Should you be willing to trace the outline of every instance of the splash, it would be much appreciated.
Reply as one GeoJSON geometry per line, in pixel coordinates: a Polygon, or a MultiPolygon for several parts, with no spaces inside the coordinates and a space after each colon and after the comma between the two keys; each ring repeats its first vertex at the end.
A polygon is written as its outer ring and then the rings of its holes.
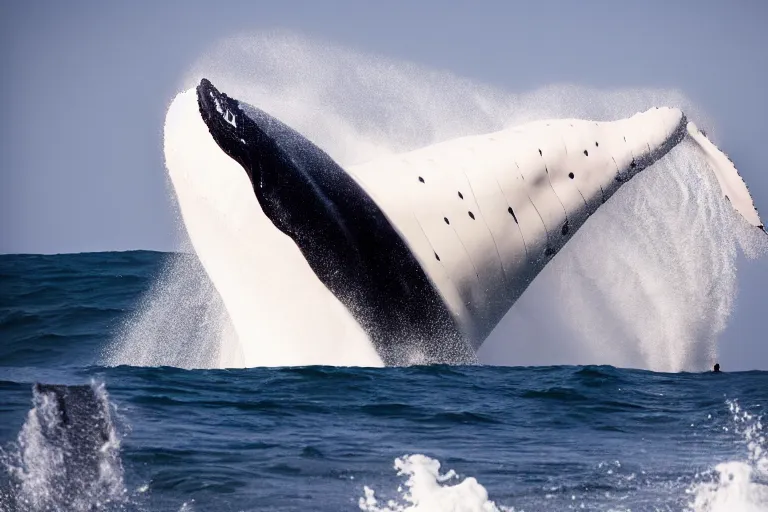
{"type": "Polygon", "coordinates": [[[740,435],[748,454],[746,461],[731,461],[718,464],[709,475],[701,475],[700,480],[708,477],[709,481],[700,482],[692,486],[687,492],[695,497],[689,505],[691,512],[765,512],[768,508],[768,443],[761,417],[742,410],[737,401],[729,401],[728,404],[737,435],[740,435]]]}
{"type": "MultiPolygon", "coordinates": [[[[34,390],[33,405],[19,434],[16,445],[9,450],[0,450],[0,461],[11,478],[12,486],[9,495],[3,496],[0,492],[0,503],[5,502],[19,511],[68,510],[75,511],[108,510],[120,510],[127,501],[127,493],[123,481],[123,470],[120,458],[120,441],[112,421],[111,408],[105,387],[101,384],[92,383],[89,400],[95,400],[96,417],[62,420],[67,416],[61,409],[62,404],[53,394],[34,390]],[[99,434],[99,446],[93,445],[85,429],[90,427],[94,429],[103,427],[104,432],[99,434]]],[[[74,409],[83,406],[82,412],[88,410],[87,404],[70,404],[74,409]]]]}
{"type": "Polygon", "coordinates": [[[383,503],[377,498],[374,489],[364,486],[364,497],[359,498],[358,504],[361,511],[370,512],[496,512],[505,511],[514,512],[514,509],[498,508],[494,502],[489,500],[487,491],[474,477],[469,477],[454,485],[449,482],[459,477],[452,469],[441,475],[440,471],[441,465],[439,461],[421,454],[414,454],[395,459],[394,467],[400,476],[406,476],[405,490],[401,487],[397,488],[401,496],[383,503]]]}
{"type": "MultiPolygon", "coordinates": [[[[737,242],[732,233],[744,229],[742,221],[720,197],[719,188],[702,155],[687,141],[666,158],[625,186],[577,233],[564,254],[558,255],[545,270],[541,278],[526,293],[536,296],[557,297],[555,313],[569,331],[568,341],[574,349],[569,363],[589,364],[592,360],[621,367],[639,367],[659,371],[706,370],[717,360],[717,342],[733,309],[737,280],[736,268],[737,242]]],[[[497,330],[505,331],[515,327],[505,322],[497,330]]],[[[522,306],[533,298],[523,295],[522,306]]]]}
{"type": "Polygon", "coordinates": [[[723,429],[733,433],[746,450],[743,459],[723,462],[714,466],[711,470],[684,478],[665,482],[639,477],[637,473],[624,471],[619,461],[600,463],[598,467],[600,482],[586,485],[563,486],[547,484],[540,488],[531,488],[517,493],[515,507],[490,500],[489,491],[472,476],[461,478],[452,469],[442,474],[440,461],[421,454],[408,455],[395,459],[394,468],[403,480],[394,493],[380,492],[366,485],[358,501],[359,509],[366,512],[422,512],[445,511],[480,512],[522,512],[521,505],[526,510],[600,510],[619,511],[642,510],[671,510],[689,512],[765,512],[768,508],[768,442],[762,416],[757,416],[742,409],[737,401],[727,401],[732,420],[723,429]]]}
{"type": "Polygon", "coordinates": [[[183,368],[202,368],[243,367],[242,355],[236,335],[232,329],[227,312],[219,295],[196,257],[190,254],[174,254],[169,257],[151,288],[142,299],[137,309],[124,320],[115,338],[103,351],[102,363],[109,366],[127,365],[138,366],[171,366],[183,368]]]}
{"type": "MultiPolygon", "coordinates": [[[[726,325],[736,294],[735,261],[740,247],[756,255],[754,235],[717,194],[715,178],[693,146],[686,144],[624,186],[578,233],[538,277],[480,350],[481,361],[493,364],[609,364],[663,371],[702,370],[717,356],[717,338],[726,325]]],[[[344,165],[351,165],[456,137],[498,130],[536,119],[570,117],[603,120],[619,119],[660,104],[679,107],[712,137],[716,134],[707,117],[678,90],[640,89],[601,91],[567,85],[546,87],[526,94],[515,94],[413,64],[374,56],[284,33],[271,33],[228,38],[209,50],[193,66],[180,85],[189,89],[204,75],[234,97],[264,109],[294,127],[344,165]]],[[[248,352],[244,365],[312,364],[315,359],[295,356],[303,350],[268,355],[246,347],[265,345],[290,336],[252,321],[244,343],[242,327],[233,328],[240,334],[239,348],[248,352]]],[[[304,321],[313,304],[280,305],[279,299],[267,306],[274,316],[304,321]]],[[[229,318],[220,325],[243,324],[246,313],[232,313],[239,306],[227,303],[229,318]]],[[[239,293],[246,305],[248,296],[270,293],[241,285],[239,293]]],[[[167,302],[183,303],[185,296],[171,293],[167,302]]],[[[213,335],[210,342],[222,346],[222,336],[213,335]]],[[[261,248],[280,242],[265,237],[261,248]]],[[[345,364],[333,357],[326,364],[345,364]]],[[[330,354],[343,354],[338,345],[330,354]]],[[[157,308],[168,309],[161,300],[157,308]]]]}

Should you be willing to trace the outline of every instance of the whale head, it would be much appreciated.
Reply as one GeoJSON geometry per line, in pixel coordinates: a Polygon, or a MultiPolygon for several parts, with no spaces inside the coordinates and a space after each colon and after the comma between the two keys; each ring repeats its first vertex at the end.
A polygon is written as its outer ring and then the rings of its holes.
{"type": "Polygon", "coordinates": [[[200,114],[215,141],[223,151],[236,161],[245,167],[247,162],[246,123],[245,117],[241,109],[238,101],[221,92],[208,80],[203,78],[197,88],[197,97],[200,114]]]}
{"type": "Polygon", "coordinates": [[[412,360],[473,362],[475,356],[444,302],[410,248],[375,201],[353,177],[311,140],[266,112],[243,101],[236,100],[217,90],[209,80],[203,78],[196,90],[200,114],[212,137],[221,150],[239,164],[248,175],[261,211],[275,227],[293,240],[317,278],[334,294],[367,333],[385,364],[404,364],[412,360]]]}
{"type": "Polygon", "coordinates": [[[318,238],[307,233],[306,216],[311,213],[320,216],[327,221],[321,232],[332,228],[343,231],[343,222],[334,214],[335,204],[327,198],[329,180],[337,184],[346,174],[329,156],[300,134],[264,111],[230,97],[220,91],[208,80],[203,78],[196,89],[199,111],[213,139],[224,153],[240,164],[248,176],[264,213],[279,230],[292,237],[301,237],[306,240],[318,238]]]}
{"type": "Polygon", "coordinates": [[[336,205],[328,197],[329,188],[336,186],[348,176],[328,155],[303,136],[274,117],[257,108],[228,96],[219,90],[208,80],[203,78],[197,88],[197,97],[200,114],[214,140],[223,152],[239,163],[248,176],[263,211],[277,228],[293,238],[317,239],[307,233],[306,215],[313,213],[328,221],[321,231],[331,228],[344,231],[343,223],[335,213],[336,205]],[[297,208],[296,204],[302,204],[305,208],[297,208]]]}

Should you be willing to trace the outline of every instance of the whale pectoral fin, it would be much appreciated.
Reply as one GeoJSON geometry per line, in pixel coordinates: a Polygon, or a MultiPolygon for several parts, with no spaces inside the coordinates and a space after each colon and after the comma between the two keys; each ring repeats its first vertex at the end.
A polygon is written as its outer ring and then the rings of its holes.
{"type": "Polygon", "coordinates": [[[75,429],[82,440],[86,441],[89,437],[104,442],[108,436],[109,412],[90,385],[67,385],[35,383],[33,389],[36,396],[48,396],[55,404],[54,411],[59,422],[57,427],[65,429],[75,429]]]}
{"type": "Polygon", "coordinates": [[[688,122],[687,131],[692,140],[701,148],[707,159],[708,163],[714,172],[724,196],[738,213],[750,224],[764,231],[765,227],[760,218],[746,184],[739,174],[734,164],[727,155],[726,155],[711,142],[703,132],[699,130],[693,122],[688,122]]]}

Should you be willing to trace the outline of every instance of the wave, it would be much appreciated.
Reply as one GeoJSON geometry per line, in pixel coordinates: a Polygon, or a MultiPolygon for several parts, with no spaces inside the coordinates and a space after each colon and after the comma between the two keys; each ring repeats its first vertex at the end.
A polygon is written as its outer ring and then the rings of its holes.
{"type": "MultiPolygon", "coordinates": [[[[599,464],[597,478],[602,479],[589,485],[570,488],[544,486],[542,494],[530,499],[523,498],[509,499],[509,506],[491,499],[491,493],[476,478],[469,476],[463,478],[452,469],[441,473],[442,465],[440,461],[423,454],[412,454],[396,458],[393,465],[398,477],[404,478],[403,484],[397,486],[396,492],[379,492],[368,486],[363,486],[363,495],[358,498],[359,509],[366,512],[515,512],[574,509],[621,511],[644,510],[649,505],[648,496],[656,493],[642,492],[642,499],[632,495],[643,485],[634,473],[623,472],[621,463],[614,461],[599,464]],[[567,507],[562,506],[564,499],[571,502],[567,507]]],[[[674,492],[679,496],[664,496],[657,505],[666,510],[681,510],[687,512],[760,512],[768,509],[768,446],[761,418],[742,410],[737,401],[729,401],[728,406],[732,416],[731,426],[746,448],[746,460],[722,462],[709,471],[695,474],[692,483],[670,487],[670,482],[656,482],[649,484],[660,487],[661,492],[674,492]],[[671,509],[669,503],[675,503],[671,509]]],[[[655,505],[652,510],[662,510],[655,505]]]]}
{"type": "Polygon", "coordinates": [[[696,475],[701,481],[688,488],[688,493],[694,497],[690,505],[694,512],[760,512],[768,509],[768,440],[765,436],[762,416],[756,416],[742,409],[737,401],[729,401],[728,405],[733,421],[733,428],[746,448],[748,456],[746,460],[729,461],[718,464],[714,469],[702,475],[696,475]]]}
{"type": "Polygon", "coordinates": [[[373,489],[364,486],[364,497],[360,498],[358,504],[360,509],[367,512],[440,512],[444,511],[489,512],[497,512],[501,510],[514,510],[505,508],[498,508],[494,502],[489,500],[487,491],[474,477],[469,477],[454,485],[445,484],[458,476],[452,469],[443,474],[440,473],[441,463],[436,460],[421,454],[414,454],[395,459],[394,467],[398,475],[407,477],[401,499],[388,500],[385,504],[380,504],[373,489]]]}

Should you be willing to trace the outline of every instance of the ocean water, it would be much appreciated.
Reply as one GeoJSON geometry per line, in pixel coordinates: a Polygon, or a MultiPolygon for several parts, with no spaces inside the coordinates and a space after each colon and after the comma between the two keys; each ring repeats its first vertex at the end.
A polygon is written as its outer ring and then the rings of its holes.
{"type": "Polygon", "coordinates": [[[720,373],[660,373],[603,366],[342,368],[321,366],[286,368],[213,369],[223,357],[220,344],[205,327],[221,315],[215,300],[199,300],[199,285],[177,284],[177,291],[190,300],[148,316],[142,302],[171,265],[182,259],[195,266],[194,256],[140,251],[73,255],[0,255],[0,510],[162,510],[235,511],[254,510],[479,511],[508,510],[534,512],[571,510],[739,512],[768,510],[768,445],[763,414],[768,406],[768,372],[720,373]],[[72,385],[60,401],[34,383],[72,385]],[[125,343],[133,347],[135,364],[111,366],[127,355],[125,343]],[[189,369],[149,364],[164,360],[189,369]]]}

